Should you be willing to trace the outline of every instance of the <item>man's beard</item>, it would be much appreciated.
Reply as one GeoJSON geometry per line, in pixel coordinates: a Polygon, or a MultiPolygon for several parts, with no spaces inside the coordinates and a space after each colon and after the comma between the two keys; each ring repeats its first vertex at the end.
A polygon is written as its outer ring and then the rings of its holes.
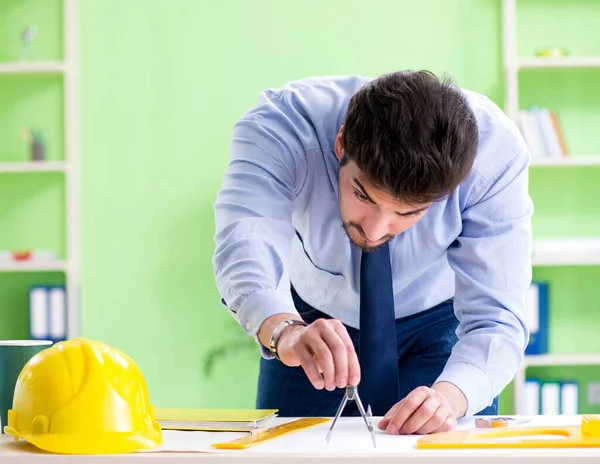
{"type": "Polygon", "coordinates": [[[351,221],[343,222],[341,225],[346,235],[352,244],[359,248],[364,252],[371,252],[375,251],[385,244],[394,237],[390,235],[384,236],[382,242],[375,246],[366,246],[367,240],[363,238],[360,242],[357,243],[350,234],[350,229],[354,229],[361,237],[365,236],[363,229],[360,225],[351,221]]]}

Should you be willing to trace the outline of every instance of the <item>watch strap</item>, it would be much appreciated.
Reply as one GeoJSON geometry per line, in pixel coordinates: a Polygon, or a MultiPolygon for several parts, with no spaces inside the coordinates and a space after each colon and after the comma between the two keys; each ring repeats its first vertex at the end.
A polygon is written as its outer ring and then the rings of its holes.
{"type": "Polygon", "coordinates": [[[295,325],[307,326],[308,324],[301,320],[284,320],[276,326],[271,336],[269,345],[269,349],[272,354],[278,359],[280,359],[277,352],[277,344],[281,335],[286,328],[290,326],[295,325]]]}

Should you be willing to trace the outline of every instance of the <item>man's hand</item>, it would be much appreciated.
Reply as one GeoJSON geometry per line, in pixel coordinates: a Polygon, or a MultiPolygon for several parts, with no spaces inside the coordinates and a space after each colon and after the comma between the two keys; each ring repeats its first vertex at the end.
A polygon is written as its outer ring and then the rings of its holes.
{"type": "Polygon", "coordinates": [[[389,434],[425,434],[449,431],[455,429],[457,419],[463,416],[467,407],[467,401],[463,393],[453,384],[446,382],[439,382],[431,388],[422,386],[415,389],[398,403],[394,405],[378,425],[381,430],[387,429],[389,434]]]}
{"type": "Polygon", "coordinates": [[[320,389],[325,388],[330,391],[336,388],[344,388],[349,385],[358,385],[360,381],[360,367],[357,355],[350,337],[345,326],[337,319],[319,319],[306,327],[300,326],[291,326],[285,329],[279,339],[277,347],[278,356],[285,365],[293,367],[302,366],[308,378],[315,388],[320,389]]]}

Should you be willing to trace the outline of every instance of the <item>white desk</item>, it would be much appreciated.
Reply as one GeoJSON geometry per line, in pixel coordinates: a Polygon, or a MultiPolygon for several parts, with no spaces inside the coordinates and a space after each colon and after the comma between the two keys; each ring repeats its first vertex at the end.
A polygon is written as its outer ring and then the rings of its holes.
{"type": "MultiPolygon", "coordinates": [[[[330,445],[325,444],[325,436],[331,423],[324,424],[259,444],[249,449],[227,451],[210,448],[210,443],[225,441],[242,435],[198,432],[165,432],[163,445],[156,451],[123,455],[72,456],[43,453],[25,442],[13,443],[12,438],[3,435],[0,440],[0,464],[59,464],[68,463],[87,464],[114,463],[137,464],[186,464],[190,462],[225,464],[292,464],[343,464],[375,461],[376,463],[459,464],[470,463],[485,464],[490,463],[533,464],[600,463],[600,448],[578,449],[491,449],[469,450],[421,450],[414,448],[418,436],[390,436],[379,430],[376,436],[377,448],[373,448],[370,437],[361,418],[343,418],[337,423],[330,445]]],[[[580,417],[537,417],[525,425],[580,425],[580,417]]],[[[474,421],[470,419],[459,422],[459,429],[473,427],[474,421]]],[[[282,423],[292,419],[277,418],[277,422],[282,423]]]]}

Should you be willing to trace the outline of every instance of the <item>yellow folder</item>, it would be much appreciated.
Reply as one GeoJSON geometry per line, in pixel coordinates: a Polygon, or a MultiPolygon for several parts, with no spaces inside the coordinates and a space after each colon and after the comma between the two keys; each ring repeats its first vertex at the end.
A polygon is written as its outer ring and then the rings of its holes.
{"type": "Polygon", "coordinates": [[[163,430],[185,430],[249,432],[263,426],[275,417],[278,410],[274,409],[258,410],[260,409],[189,409],[167,408],[155,408],[154,411],[155,418],[163,430]]]}

